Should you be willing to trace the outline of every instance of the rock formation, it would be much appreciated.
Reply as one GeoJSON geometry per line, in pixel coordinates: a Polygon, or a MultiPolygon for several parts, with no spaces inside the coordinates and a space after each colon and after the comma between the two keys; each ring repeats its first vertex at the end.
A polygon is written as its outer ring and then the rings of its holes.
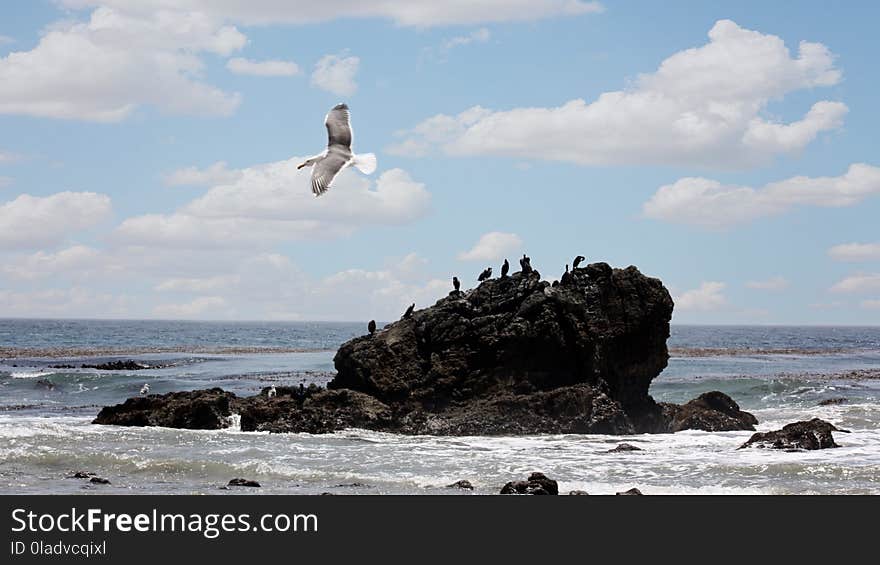
{"type": "Polygon", "coordinates": [[[849,433],[848,431],[837,428],[832,424],[818,418],[814,418],[808,421],[803,421],[787,424],[780,430],[753,434],[751,438],[740,447],[740,449],[752,447],[763,448],[782,449],[791,451],[804,450],[812,450],[838,447],[832,435],[833,431],[849,433]]]}

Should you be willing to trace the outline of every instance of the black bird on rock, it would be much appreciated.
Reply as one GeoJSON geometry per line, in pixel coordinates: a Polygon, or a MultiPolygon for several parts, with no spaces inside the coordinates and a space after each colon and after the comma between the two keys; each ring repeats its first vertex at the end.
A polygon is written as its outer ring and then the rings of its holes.
{"type": "Polygon", "coordinates": [[[413,312],[415,307],[415,302],[408,307],[403,316],[403,319],[407,319],[410,318],[413,312]]]}
{"type": "Polygon", "coordinates": [[[509,271],[510,267],[510,265],[507,259],[505,259],[501,269],[501,276],[502,278],[506,277],[509,271]]]}
{"type": "Polygon", "coordinates": [[[579,255],[574,258],[574,259],[572,267],[573,269],[577,269],[581,263],[585,260],[585,256],[579,255]]]}
{"type": "Polygon", "coordinates": [[[572,276],[569,270],[569,265],[567,264],[566,263],[565,270],[560,280],[560,284],[568,284],[571,280],[571,276],[572,276]]]}
{"type": "Polygon", "coordinates": [[[459,292],[460,290],[460,282],[456,275],[455,277],[454,275],[453,280],[454,291],[459,292]]]}
{"type": "Polygon", "coordinates": [[[523,254],[523,258],[519,260],[523,274],[527,274],[532,273],[533,269],[530,264],[530,259],[527,255],[523,254]]]}
{"type": "Polygon", "coordinates": [[[492,269],[493,268],[489,267],[486,269],[479,275],[478,280],[480,282],[482,282],[492,277],[492,269]]]}
{"type": "Polygon", "coordinates": [[[369,333],[371,336],[375,333],[376,329],[376,324],[375,320],[370,320],[368,324],[368,329],[369,333]]]}

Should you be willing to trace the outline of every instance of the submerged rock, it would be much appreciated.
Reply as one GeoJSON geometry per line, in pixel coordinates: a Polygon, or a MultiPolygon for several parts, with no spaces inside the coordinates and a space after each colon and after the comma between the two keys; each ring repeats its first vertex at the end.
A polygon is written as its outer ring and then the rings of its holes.
{"type": "Polygon", "coordinates": [[[112,483],[107,479],[95,476],[94,476],[89,479],[90,484],[96,484],[107,485],[112,483]]]}
{"type": "Polygon", "coordinates": [[[573,490],[568,493],[570,495],[588,495],[590,494],[586,491],[580,490],[573,490]]]}
{"type": "Polygon", "coordinates": [[[660,280],[644,276],[634,267],[614,269],[602,262],[571,270],[565,281],[551,287],[535,270],[484,281],[475,289],[454,293],[370,335],[352,339],[340,347],[333,361],[338,372],[326,389],[277,386],[243,399],[218,389],[135,398],[101,411],[94,423],[214,429],[225,427],[231,414],[239,414],[242,431],[327,433],[351,427],[408,434],[467,435],[574,433],[624,434],[669,432],[684,429],[751,429],[755,419],[722,393],[709,393],[683,406],[656,403],[648,393],[651,381],[666,367],[669,357],[666,344],[674,302],[660,280]]]}
{"type": "Polygon", "coordinates": [[[669,421],[669,429],[673,432],[689,429],[714,432],[719,431],[754,430],[754,425],[758,423],[757,419],[751,414],[741,410],[736,402],[727,395],[717,390],[705,393],[683,405],[663,404],[664,412],[669,421]]]}
{"type": "Polygon", "coordinates": [[[844,397],[836,397],[823,400],[818,403],[818,407],[819,406],[840,405],[848,402],[848,399],[844,397]]]}
{"type": "Polygon", "coordinates": [[[505,484],[501,489],[500,494],[554,495],[558,495],[558,486],[556,481],[548,478],[543,473],[535,472],[529,476],[528,480],[522,481],[512,481],[505,484]]]}
{"type": "Polygon", "coordinates": [[[81,368],[87,369],[108,370],[117,370],[134,371],[152,368],[150,366],[139,363],[133,360],[118,360],[97,364],[81,364],[81,368]]]}
{"type": "Polygon", "coordinates": [[[629,496],[633,495],[640,496],[644,494],[638,489],[636,488],[632,488],[628,490],[622,492],[618,492],[615,494],[619,496],[624,495],[629,495],[629,496]]]}
{"type": "Polygon", "coordinates": [[[829,422],[816,418],[807,421],[803,421],[787,424],[780,430],[753,434],[751,438],[738,449],[751,447],[781,449],[792,451],[801,450],[812,450],[839,447],[835,442],[831,432],[835,431],[849,433],[848,430],[839,429],[829,422]]]}
{"type": "Polygon", "coordinates": [[[637,451],[643,451],[642,449],[636,446],[626,443],[621,443],[614,448],[605,452],[607,453],[628,452],[637,451]]]}
{"type": "Polygon", "coordinates": [[[473,490],[474,488],[471,483],[467,480],[460,480],[447,486],[446,488],[454,488],[466,490],[473,490]]]}
{"type": "Polygon", "coordinates": [[[243,487],[260,488],[261,486],[259,482],[252,480],[241,478],[234,478],[229,481],[227,485],[229,487],[235,486],[239,487],[243,487]]]}

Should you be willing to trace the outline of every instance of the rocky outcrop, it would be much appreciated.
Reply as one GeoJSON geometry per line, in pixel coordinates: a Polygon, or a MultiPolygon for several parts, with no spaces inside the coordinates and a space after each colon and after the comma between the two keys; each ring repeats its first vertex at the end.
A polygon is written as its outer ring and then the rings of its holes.
{"type": "Polygon", "coordinates": [[[526,481],[512,481],[505,484],[499,494],[555,495],[559,494],[557,481],[550,479],[540,472],[533,472],[526,481]]]}
{"type": "Polygon", "coordinates": [[[660,280],[646,277],[635,268],[613,269],[603,262],[572,270],[558,283],[543,282],[536,271],[487,280],[468,292],[454,291],[430,307],[415,311],[373,334],[355,338],[342,345],[334,358],[337,373],[326,389],[277,387],[270,397],[268,388],[254,397],[238,398],[219,389],[132,399],[101,411],[95,423],[125,425],[153,425],[207,429],[223,427],[231,413],[239,414],[242,431],[323,433],[353,427],[409,434],[478,435],[559,433],[625,434],[700,429],[710,430],[751,429],[755,419],[722,393],[709,393],[683,406],[655,403],[648,392],[651,381],[666,367],[669,357],[666,344],[674,302],[660,280]]]}
{"type": "Polygon", "coordinates": [[[811,450],[839,447],[834,440],[832,433],[833,431],[848,433],[848,430],[839,429],[829,422],[816,418],[807,421],[803,421],[787,424],[780,430],[753,434],[751,438],[740,447],[740,449],[752,447],[763,448],[781,449],[790,451],[811,450]]]}
{"type": "Polygon", "coordinates": [[[667,404],[662,404],[667,421],[669,430],[673,432],[689,429],[713,432],[720,431],[755,430],[754,425],[758,423],[757,419],[750,413],[742,411],[736,402],[727,395],[718,391],[712,391],[703,394],[683,405],[667,404]]]}
{"type": "Polygon", "coordinates": [[[633,452],[634,451],[644,451],[638,447],[631,444],[626,443],[622,443],[613,448],[605,452],[608,453],[633,452]]]}

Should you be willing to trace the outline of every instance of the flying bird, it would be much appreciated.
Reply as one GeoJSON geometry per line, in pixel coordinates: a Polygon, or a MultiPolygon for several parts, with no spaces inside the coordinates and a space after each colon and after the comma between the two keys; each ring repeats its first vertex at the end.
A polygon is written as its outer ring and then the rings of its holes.
{"type": "Polygon", "coordinates": [[[573,269],[577,269],[581,263],[585,260],[585,256],[579,255],[574,258],[572,267],[573,269]]]}
{"type": "Polygon", "coordinates": [[[150,391],[150,387],[148,383],[146,383],[140,388],[140,393],[142,396],[146,396],[149,392],[150,391]]]}
{"type": "Polygon", "coordinates": [[[368,331],[371,336],[375,333],[376,329],[376,324],[375,320],[370,320],[368,324],[368,331]]]}
{"type": "Polygon", "coordinates": [[[300,169],[309,166],[313,166],[311,181],[312,192],[317,196],[324,194],[331,187],[334,180],[341,170],[349,166],[354,166],[365,174],[372,174],[376,169],[376,156],[372,153],[357,155],[352,152],[353,133],[350,122],[350,111],[346,104],[342,103],[333,107],[325,117],[325,124],[328,131],[328,146],[323,152],[308,159],[296,168],[300,169]]]}
{"type": "Polygon", "coordinates": [[[403,319],[407,319],[410,318],[414,310],[415,304],[415,302],[408,307],[403,316],[403,319]]]}
{"type": "Polygon", "coordinates": [[[453,282],[454,290],[457,292],[461,291],[460,290],[460,282],[456,275],[453,278],[453,282]]]}
{"type": "Polygon", "coordinates": [[[493,268],[489,267],[486,269],[479,275],[478,280],[480,282],[482,282],[492,277],[492,269],[493,268]]]}
{"type": "Polygon", "coordinates": [[[501,276],[502,278],[506,277],[509,271],[510,265],[507,259],[505,259],[501,270],[501,276]]]}

